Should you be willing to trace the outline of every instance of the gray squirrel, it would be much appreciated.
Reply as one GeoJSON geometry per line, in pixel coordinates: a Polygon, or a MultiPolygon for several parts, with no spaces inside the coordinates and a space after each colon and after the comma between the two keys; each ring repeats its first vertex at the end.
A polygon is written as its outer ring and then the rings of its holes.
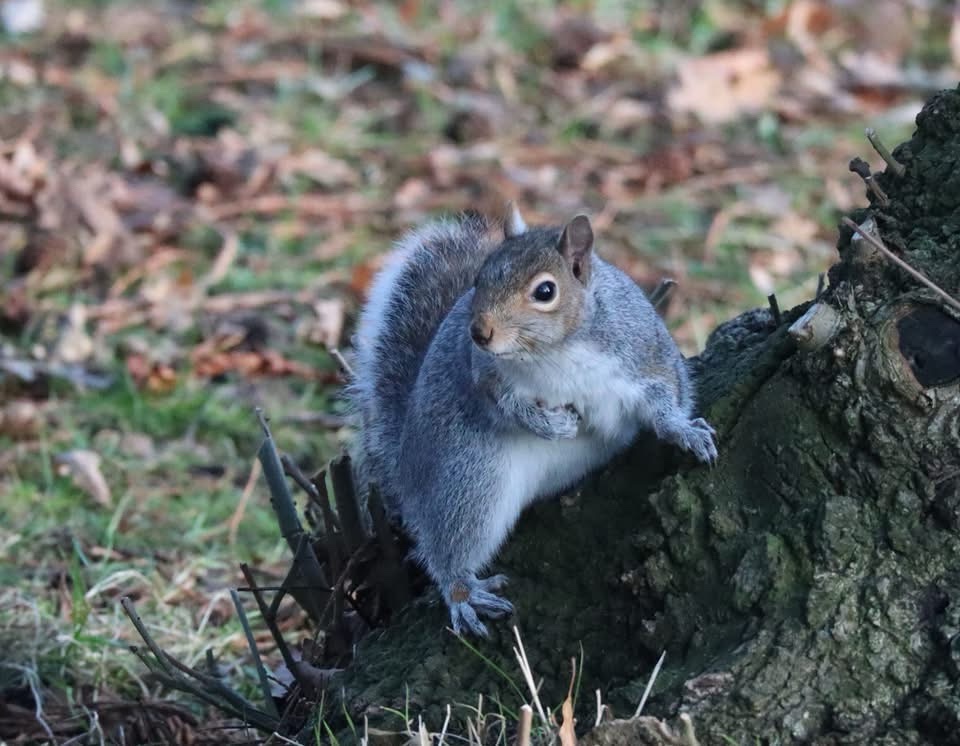
{"type": "Polygon", "coordinates": [[[644,427],[709,464],[717,458],[714,429],[704,419],[692,416],[694,397],[686,361],[642,290],[623,272],[596,256],[591,222],[579,214],[563,227],[528,227],[512,202],[502,221],[471,214],[427,224],[404,237],[374,280],[355,335],[355,371],[348,395],[360,415],[361,431],[357,460],[358,480],[378,485],[390,513],[413,535],[416,555],[440,589],[449,608],[454,633],[488,634],[480,617],[497,618],[513,613],[512,604],[498,593],[507,581],[501,574],[483,579],[476,576],[493,558],[527,505],[562,492],[627,448],[644,427]]]}

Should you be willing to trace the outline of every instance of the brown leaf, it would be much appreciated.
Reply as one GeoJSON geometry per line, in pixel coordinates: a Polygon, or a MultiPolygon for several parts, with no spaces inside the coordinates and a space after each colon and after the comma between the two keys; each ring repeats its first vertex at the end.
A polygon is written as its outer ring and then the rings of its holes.
{"type": "Polygon", "coordinates": [[[281,160],[277,168],[281,180],[288,182],[294,177],[299,176],[305,177],[318,184],[327,188],[356,186],[360,180],[358,173],[345,161],[334,157],[319,149],[311,149],[306,151],[293,154],[281,160]]]}
{"type": "Polygon", "coordinates": [[[97,453],[88,450],[76,449],[57,455],[56,460],[60,474],[65,476],[69,475],[76,486],[90,496],[100,505],[104,507],[111,507],[112,503],[111,493],[108,485],[101,472],[101,458],[97,453]]]}
{"type": "Polygon", "coordinates": [[[676,112],[694,114],[706,123],[720,123],[730,121],[745,113],[757,112],[769,106],[780,89],[781,75],[772,66],[767,49],[746,47],[683,60],[677,70],[679,82],[667,95],[668,106],[676,112]]]}
{"type": "Polygon", "coordinates": [[[369,261],[362,262],[355,264],[352,270],[349,282],[349,286],[351,290],[357,297],[364,298],[371,283],[374,277],[381,267],[383,256],[374,258],[369,261]]]}
{"type": "Polygon", "coordinates": [[[234,372],[246,377],[252,378],[266,376],[292,376],[329,383],[339,382],[339,377],[328,372],[317,370],[308,365],[287,359],[280,353],[270,349],[254,351],[241,350],[219,351],[208,347],[197,347],[192,356],[195,374],[202,377],[218,377],[230,372],[234,372]]]}
{"type": "Polygon", "coordinates": [[[177,377],[175,370],[168,364],[150,359],[147,355],[139,353],[133,353],[127,356],[126,364],[128,372],[138,387],[159,394],[169,393],[176,385],[177,377]]]}
{"type": "Polygon", "coordinates": [[[569,692],[562,705],[562,715],[563,721],[559,729],[558,735],[562,746],[577,746],[577,740],[574,727],[575,725],[572,698],[569,692]]]}
{"type": "Polygon", "coordinates": [[[577,740],[575,732],[575,723],[572,697],[577,671],[577,663],[575,658],[571,658],[572,667],[571,672],[571,676],[567,695],[562,705],[561,713],[563,720],[558,731],[558,735],[562,746],[577,746],[577,740]]]}
{"type": "Polygon", "coordinates": [[[0,434],[8,436],[14,439],[27,439],[34,438],[39,433],[42,422],[42,414],[40,408],[33,402],[27,399],[21,399],[8,402],[0,408],[0,434]]]}
{"type": "Polygon", "coordinates": [[[570,16],[557,23],[551,31],[551,64],[558,69],[573,69],[579,67],[583,59],[595,44],[605,41],[609,38],[609,34],[597,27],[590,16],[570,16]]]}

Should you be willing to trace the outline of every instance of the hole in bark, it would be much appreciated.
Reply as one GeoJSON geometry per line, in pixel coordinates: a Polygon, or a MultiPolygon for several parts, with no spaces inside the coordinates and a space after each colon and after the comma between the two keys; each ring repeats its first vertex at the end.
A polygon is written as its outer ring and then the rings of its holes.
{"type": "Polygon", "coordinates": [[[908,363],[918,383],[925,387],[944,385],[960,378],[960,323],[932,306],[919,306],[898,321],[899,350],[908,363]]]}

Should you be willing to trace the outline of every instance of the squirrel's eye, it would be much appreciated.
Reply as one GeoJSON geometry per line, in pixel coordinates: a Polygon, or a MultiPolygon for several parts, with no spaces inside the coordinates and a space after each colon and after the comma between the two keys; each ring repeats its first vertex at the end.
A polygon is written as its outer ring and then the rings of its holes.
{"type": "Polygon", "coordinates": [[[533,294],[533,298],[538,302],[545,303],[552,301],[555,297],[557,288],[554,282],[550,281],[544,281],[537,286],[533,294]]]}

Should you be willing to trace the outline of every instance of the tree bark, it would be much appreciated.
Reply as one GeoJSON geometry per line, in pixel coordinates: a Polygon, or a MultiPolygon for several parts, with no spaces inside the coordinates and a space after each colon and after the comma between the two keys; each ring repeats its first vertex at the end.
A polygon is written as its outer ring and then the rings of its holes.
{"type": "MultiPolygon", "coordinates": [[[[512,624],[518,626],[546,706],[560,706],[569,683],[571,658],[584,653],[577,716],[583,726],[594,721],[596,688],[620,718],[632,715],[656,658],[666,649],[667,659],[646,709],[680,729],[678,713],[690,713],[701,743],[789,743],[960,744],[960,314],[873,249],[841,228],[838,261],[822,298],[786,312],[778,326],[767,309],[750,311],[716,329],[695,364],[702,410],[719,431],[721,458],[714,469],[674,462],[676,454],[646,439],[571,496],[538,505],[526,513],[495,565],[511,577],[508,595],[518,609],[511,623],[493,623],[493,639],[471,643],[515,682],[517,688],[447,630],[446,612],[435,593],[411,606],[393,625],[362,643],[353,664],[337,683],[353,719],[390,724],[389,706],[439,726],[448,704],[476,705],[478,694],[515,712],[529,696],[512,653],[512,624]]],[[[872,217],[884,244],[956,298],[960,289],[960,89],[936,94],[917,117],[917,131],[893,153],[907,171],[899,178],[890,169],[875,177],[888,198],[853,215],[858,225],[872,217]]],[[[585,743],[668,743],[615,722],[586,737],[585,743]]]]}

